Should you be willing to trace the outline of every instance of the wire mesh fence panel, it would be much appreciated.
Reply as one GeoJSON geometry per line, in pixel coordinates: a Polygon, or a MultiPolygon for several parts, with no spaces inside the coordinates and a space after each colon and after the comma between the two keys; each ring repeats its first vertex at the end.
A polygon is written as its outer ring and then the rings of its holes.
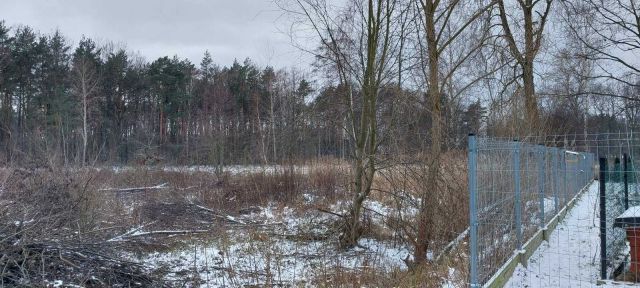
{"type": "Polygon", "coordinates": [[[627,155],[627,166],[625,170],[627,174],[628,194],[629,206],[640,206],[640,170],[638,170],[640,167],[640,162],[638,159],[634,158],[630,155],[627,155]]]}
{"type": "Polygon", "coordinates": [[[493,141],[489,139],[480,139],[477,152],[477,165],[482,169],[476,169],[477,177],[477,214],[477,239],[478,263],[483,265],[477,265],[479,280],[485,282],[495,271],[495,267],[498,267],[511,256],[510,252],[518,248],[518,236],[516,221],[516,197],[521,197],[515,192],[516,188],[515,178],[517,170],[513,168],[519,152],[517,143],[504,143],[493,141]]]}
{"type": "Polygon", "coordinates": [[[509,287],[587,287],[615,282],[637,285],[640,281],[640,168],[640,133],[630,132],[572,135],[554,135],[542,137],[531,137],[522,142],[515,142],[507,138],[469,138],[469,157],[476,161],[469,161],[470,218],[471,222],[470,243],[470,283],[473,288],[495,283],[509,287]],[[595,160],[602,159],[602,164],[595,160]]]}
{"type": "Polygon", "coordinates": [[[558,148],[493,138],[478,138],[471,136],[469,143],[469,167],[471,242],[471,286],[479,287],[485,284],[510,261],[534,238],[551,223],[562,210],[594,178],[591,169],[594,159],[594,154],[573,152],[558,148]]]}
{"type": "Polygon", "coordinates": [[[610,278],[615,274],[615,270],[624,262],[624,257],[626,245],[625,237],[625,233],[623,229],[614,227],[614,223],[616,218],[624,213],[627,208],[625,203],[626,199],[624,194],[625,184],[623,181],[623,172],[621,166],[620,159],[616,157],[613,161],[604,159],[606,161],[601,161],[601,165],[605,162],[607,167],[602,167],[604,178],[600,183],[604,188],[604,195],[600,195],[600,201],[604,203],[603,219],[605,224],[603,237],[605,238],[603,250],[604,252],[604,259],[602,270],[602,278],[610,278]]]}
{"type": "Polygon", "coordinates": [[[638,192],[638,184],[636,179],[638,172],[635,168],[636,159],[624,152],[621,157],[600,158],[601,179],[600,183],[601,187],[600,195],[601,207],[601,234],[602,249],[601,258],[601,273],[600,277],[604,280],[629,282],[636,283],[640,282],[640,241],[638,232],[640,231],[640,212],[638,192]]]}

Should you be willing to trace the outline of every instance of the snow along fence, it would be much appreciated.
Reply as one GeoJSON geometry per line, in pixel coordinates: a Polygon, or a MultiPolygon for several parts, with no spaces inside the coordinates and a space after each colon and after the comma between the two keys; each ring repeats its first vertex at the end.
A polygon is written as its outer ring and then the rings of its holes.
{"type": "Polygon", "coordinates": [[[493,138],[483,138],[469,135],[469,154],[470,230],[470,287],[481,287],[487,285],[502,285],[513,271],[518,262],[526,263],[528,258],[548,234],[547,229],[552,230],[580,193],[594,179],[595,173],[594,164],[595,154],[569,151],[559,148],[493,138]]]}

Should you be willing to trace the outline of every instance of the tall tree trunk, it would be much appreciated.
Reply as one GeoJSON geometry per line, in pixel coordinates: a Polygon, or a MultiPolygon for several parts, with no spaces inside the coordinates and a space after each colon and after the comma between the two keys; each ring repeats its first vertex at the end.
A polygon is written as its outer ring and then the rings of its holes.
{"type": "Polygon", "coordinates": [[[87,140],[87,120],[88,96],[86,78],[86,73],[83,72],[81,78],[82,76],[81,84],[83,104],[83,139],[82,162],[82,166],[86,166],[86,162],[87,140]]]}
{"type": "Polygon", "coordinates": [[[538,130],[540,125],[539,113],[537,100],[535,92],[534,72],[533,67],[533,60],[527,60],[523,66],[524,99],[525,100],[526,122],[525,124],[529,131],[533,132],[538,130]]]}
{"type": "MultiPolygon", "coordinates": [[[[360,219],[364,201],[368,198],[376,171],[377,137],[377,102],[380,76],[376,66],[378,51],[378,44],[383,28],[380,16],[382,11],[383,1],[377,1],[377,11],[375,12],[373,0],[369,0],[367,24],[367,49],[365,70],[363,75],[362,96],[362,109],[358,131],[354,133],[356,142],[354,169],[354,187],[355,191],[350,210],[345,223],[345,230],[341,236],[341,243],[343,247],[352,247],[358,245],[358,241],[363,231],[360,219]]],[[[386,45],[382,53],[382,60],[386,55],[386,45]]],[[[386,17],[390,17],[388,9],[386,17]]]]}
{"type": "Polygon", "coordinates": [[[277,148],[276,139],[275,128],[274,107],[273,103],[274,98],[273,93],[271,90],[269,94],[270,96],[270,124],[272,140],[273,150],[273,161],[277,161],[277,148]]]}
{"type": "Polygon", "coordinates": [[[426,38],[429,59],[428,68],[428,95],[431,106],[431,135],[430,153],[427,165],[427,182],[421,200],[422,201],[418,219],[417,235],[415,244],[414,257],[416,263],[422,263],[426,261],[426,255],[429,248],[429,241],[433,232],[433,210],[436,204],[437,195],[427,195],[428,193],[437,194],[439,189],[438,184],[438,179],[440,163],[442,135],[441,102],[441,96],[439,82],[439,64],[438,45],[436,36],[435,7],[433,3],[429,0],[423,8],[424,10],[426,38]]]}
{"type": "Polygon", "coordinates": [[[5,92],[3,104],[3,113],[2,117],[3,119],[3,123],[0,127],[2,135],[2,141],[4,141],[5,147],[5,154],[7,164],[11,163],[12,157],[12,141],[11,137],[12,125],[12,118],[11,120],[12,109],[11,100],[12,102],[11,93],[5,92]]]}
{"type": "Polygon", "coordinates": [[[517,43],[521,43],[522,40],[516,41],[509,22],[504,0],[497,1],[500,19],[504,34],[503,37],[506,39],[510,52],[522,69],[522,79],[524,86],[525,114],[525,129],[518,129],[521,133],[530,134],[534,134],[541,133],[542,126],[540,122],[537,98],[535,94],[534,69],[534,64],[535,58],[539,51],[546,21],[552,5],[553,0],[545,0],[546,6],[543,10],[539,11],[534,7],[543,1],[523,0],[517,1],[524,16],[523,23],[518,23],[518,25],[523,24],[524,39],[524,47],[519,48],[517,43]],[[534,12],[540,17],[534,20],[534,12]]]}
{"type": "Polygon", "coordinates": [[[536,52],[534,40],[533,7],[532,0],[527,0],[526,2],[527,8],[524,8],[525,49],[521,65],[523,70],[524,93],[526,114],[526,126],[528,126],[531,131],[537,131],[539,119],[537,100],[535,94],[534,71],[534,60],[536,52]]]}

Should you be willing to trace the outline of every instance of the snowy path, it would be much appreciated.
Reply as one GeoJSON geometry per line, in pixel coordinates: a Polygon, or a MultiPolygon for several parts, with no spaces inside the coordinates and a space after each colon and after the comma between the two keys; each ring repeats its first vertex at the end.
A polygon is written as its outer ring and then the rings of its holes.
{"type": "Polygon", "coordinates": [[[552,233],[548,242],[544,241],[530,259],[526,268],[520,264],[505,287],[606,287],[605,285],[597,286],[596,284],[599,277],[599,243],[598,182],[596,181],[590,186],[588,191],[579,198],[574,207],[552,233]]]}

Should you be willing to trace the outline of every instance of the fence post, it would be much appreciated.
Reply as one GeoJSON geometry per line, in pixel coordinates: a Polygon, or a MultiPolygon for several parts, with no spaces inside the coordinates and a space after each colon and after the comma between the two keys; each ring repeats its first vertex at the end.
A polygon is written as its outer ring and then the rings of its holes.
{"type": "Polygon", "coordinates": [[[558,182],[559,178],[558,167],[558,148],[553,148],[552,159],[552,166],[553,166],[552,170],[553,184],[554,198],[554,202],[555,214],[558,214],[559,209],[558,200],[558,182]]]}
{"type": "Polygon", "coordinates": [[[477,241],[478,233],[477,196],[477,140],[475,134],[469,134],[468,149],[468,183],[470,198],[470,254],[470,273],[471,287],[480,287],[480,283],[478,281],[478,262],[477,241]]]}
{"type": "Polygon", "coordinates": [[[568,188],[567,173],[568,173],[566,157],[566,150],[563,149],[561,152],[562,154],[561,153],[562,162],[561,162],[563,173],[563,200],[562,204],[563,208],[567,203],[568,195],[569,186],[568,188]]]}
{"type": "Polygon", "coordinates": [[[545,147],[541,144],[538,150],[538,184],[540,207],[539,206],[540,212],[540,228],[543,228],[545,224],[545,212],[544,208],[545,204],[545,191],[544,187],[545,183],[545,147]]]}
{"type": "Polygon", "coordinates": [[[582,189],[586,184],[586,174],[587,176],[586,169],[586,164],[585,166],[586,160],[586,153],[581,153],[580,158],[581,175],[580,180],[579,191],[583,190],[582,189]]]}
{"type": "Polygon", "coordinates": [[[580,192],[582,187],[583,187],[584,177],[585,173],[584,172],[584,159],[583,161],[584,154],[580,153],[578,157],[578,166],[579,174],[577,182],[577,190],[578,194],[580,192]]]}
{"type": "Polygon", "coordinates": [[[586,159],[586,155],[583,153],[581,153],[580,156],[580,170],[581,172],[579,189],[581,190],[584,186],[586,173],[585,165],[586,159]]]}
{"type": "Polygon", "coordinates": [[[628,175],[628,154],[624,152],[623,157],[623,170],[624,190],[624,197],[625,210],[629,209],[629,204],[628,175]]]}
{"type": "Polygon", "coordinates": [[[522,233],[521,210],[521,193],[520,180],[521,176],[520,163],[520,150],[521,146],[519,140],[514,140],[514,155],[513,164],[514,178],[515,200],[515,221],[517,241],[517,246],[518,250],[522,250],[522,233]]]}
{"type": "Polygon", "coordinates": [[[615,177],[613,181],[619,183],[623,180],[621,179],[622,173],[621,174],[622,167],[619,156],[618,158],[617,156],[614,161],[613,174],[614,172],[615,177]]]}
{"type": "Polygon", "coordinates": [[[575,174],[574,177],[574,189],[573,193],[570,198],[571,199],[572,199],[576,196],[579,191],[580,187],[579,183],[580,175],[580,158],[579,154],[576,154],[576,161],[574,165],[575,174]]]}
{"type": "Polygon", "coordinates": [[[606,198],[607,164],[607,158],[599,158],[599,166],[600,170],[599,175],[599,190],[600,202],[599,200],[600,218],[600,259],[601,279],[605,280],[607,277],[607,271],[606,232],[606,198]]]}

